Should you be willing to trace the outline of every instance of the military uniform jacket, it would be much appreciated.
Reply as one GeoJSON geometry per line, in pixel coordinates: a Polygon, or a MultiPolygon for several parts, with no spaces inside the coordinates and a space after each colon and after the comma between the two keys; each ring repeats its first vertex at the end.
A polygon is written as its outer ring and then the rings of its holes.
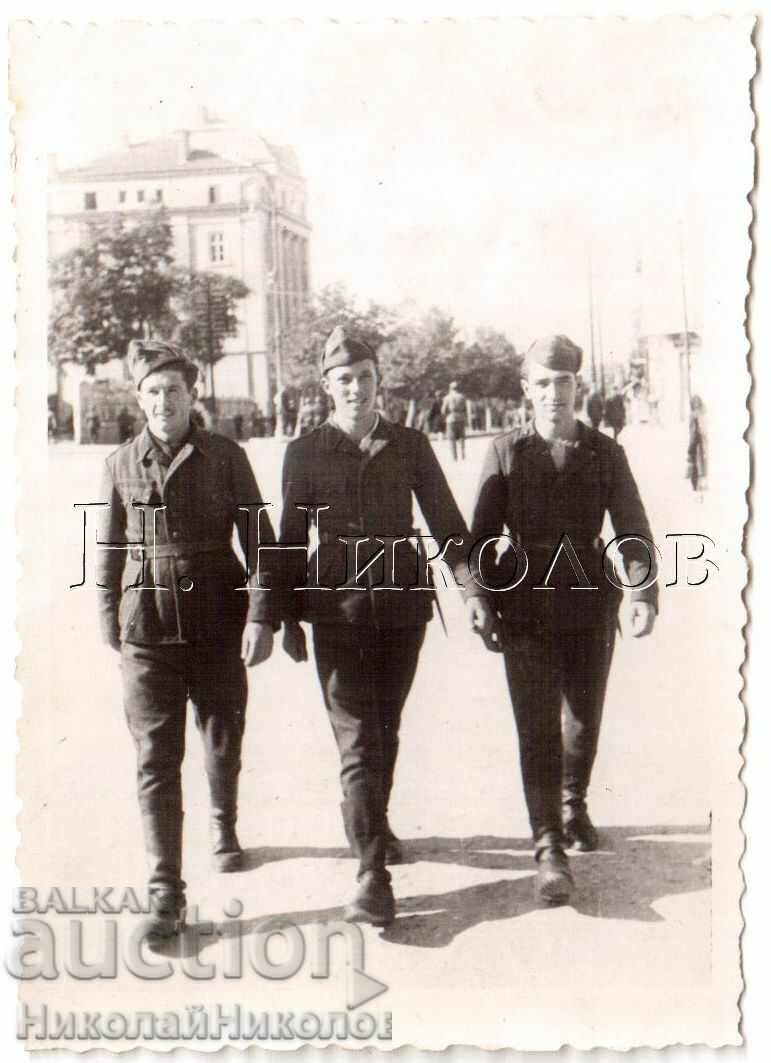
{"type": "Polygon", "coordinates": [[[300,551],[285,552],[283,605],[286,618],[317,623],[365,624],[385,628],[421,625],[432,617],[433,590],[419,569],[425,573],[426,552],[420,539],[394,545],[392,573],[384,558],[374,562],[349,589],[336,589],[354,577],[351,548],[337,536],[368,537],[359,549],[358,572],[384,547],[374,537],[414,537],[413,495],[417,498],[431,535],[441,546],[453,535],[463,545],[449,545],[444,556],[461,586],[469,577],[465,554],[469,533],[431,446],[424,433],[389,422],[382,416],[364,450],[331,421],[288,444],[283,469],[283,505],[280,538],[282,544],[305,544],[308,540],[308,517],[296,505],[330,507],[319,512],[316,527],[318,545],[309,558],[300,551]],[[306,585],[306,581],[328,589],[295,590],[306,585]],[[376,588],[386,582],[399,589],[376,588]]]}
{"type": "MultiPolygon", "coordinates": [[[[530,427],[495,437],[485,459],[473,517],[471,534],[473,542],[505,531],[522,546],[528,561],[527,575],[517,587],[487,595],[508,625],[521,629],[585,630],[602,624],[616,612],[623,595],[607,578],[602,561],[603,543],[600,538],[606,513],[610,515],[615,535],[636,535],[652,540],[648,519],[623,448],[602,433],[578,422],[578,436],[561,471],[554,465],[549,444],[530,427]],[[598,589],[571,589],[581,584],[563,546],[548,580],[549,590],[535,590],[542,585],[564,534],[568,536],[589,583],[598,589]]],[[[509,544],[495,565],[493,545],[484,553],[481,565],[472,567],[479,582],[501,587],[516,582],[524,566],[517,564],[513,547],[509,544]]],[[[644,545],[630,541],[619,548],[626,574],[617,571],[617,579],[631,586],[645,583],[651,569],[649,552],[644,545]]],[[[658,605],[658,589],[655,584],[631,593],[633,597],[658,605]]]]}
{"type": "Polygon", "coordinates": [[[459,392],[451,392],[445,396],[442,405],[442,411],[446,416],[448,421],[455,422],[465,422],[467,409],[465,396],[459,392]]]}
{"type": "MultiPolygon", "coordinates": [[[[107,457],[99,499],[110,507],[102,512],[97,559],[101,626],[104,639],[143,644],[217,644],[239,640],[245,621],[271,622],[273,609],[267,571],[259,588],[252,576],[246,589],[246,573],[232,546],[234,525],[251,569],[256,566],[258,535],[258,511],[239,512],[239,506],[261,504],[260,495],[249,461],[241,448],[229,439],[192,426],[186,442],[170,461],[147,427],[135,438],[107,457]]],[[[261,514],[259,532],[263,542],[275,542],[266,511],[261,514]]]]}

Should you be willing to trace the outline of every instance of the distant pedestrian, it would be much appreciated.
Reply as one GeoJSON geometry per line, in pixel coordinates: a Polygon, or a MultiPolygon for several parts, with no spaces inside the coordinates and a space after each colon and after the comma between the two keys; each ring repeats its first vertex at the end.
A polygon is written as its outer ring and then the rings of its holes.
{"type": "Polygon", "coordinates": [[[98,443],[101,424],[101,420],[96,409],[92,408],[88,415],[86,424],[88,435],[88,441],[93,444],[98,443]]]}
{"type": "Polygon", "coordinates": [[[693,490],[698,491],[703,488],[704,480],[706,473],[706,438],[704,410],[703,402],[699,397],[694,395],[690,403],[689,432],[687,455],[687,474],[693,490]]]}
{"type": "Polygon", "coordinates": [[[456,381],[452,381],[442,403],[442,413],[445,417],[446,429],[453,461],[457,461],[459,451],[461,459],[465,459],[466,400],[456,381]]]}
{"type": "Polygon", "coordinates": [[[587,416],[593,429],[599,429],[601,423],[605,412],[605,402],[601,391],[597,389],[591,392],[587,400],[586,407],[587,416]]]}
{"type": "Polygon", "coordinates": [[[605,422],[613,431],[614,440],[617,440],[626,423],[626,417],[625,400],[623,394],[615,389],[605,404],[605,422]]]}
{"type": "Polygon", "coordinates": [[[441,434],[443,429],[442,400],[442,396],[441,391],[436,391],[431,402],[429,410],[429,430],[430,434],[435,435],[441,434]]]}
{"type": "Polygon", "coordinates": [[[297,421],[297,409],[295,401],[288,388],[282,387],[276,393],[274,401],[276,416],[277,433],[288,438],[293,435],[297,421]]]}
{"type": "Polygon", "coordinates": [[[327,406],[322,394],[317,393],[313,400],[312,409],[312,427],[315,429],[325,422],[327,414],[327,406]]]}
{"type": "Polygon", "coordinates": [[[243,425],[244,421],[243,417],[239,412],[233,416],[233,424],[235,437],[238,442],[243,439],[243,425]]]}
{"type": "Polygon", "coordinates": [[[314,411],[312,397],[307,395],[301,398],[295,426],[295,430],[294,434],[295,438],[308,433],[313,430],[313,421],[314,411]]]}
{"type": "Polygon", "coordinates": [[[134,434],[134,418],[129,412],[128,408],[124,405],[119,412],[116,420],[118,431],[118,439],[119,443],[124,443],[131,439],[134,434]]]}
{"type": "Polygon", "coordinates": [[[651,424],[660,425],[659,408],[659,399],[658,394],[652,385],[648,391],[648,406],[651,424]]]}

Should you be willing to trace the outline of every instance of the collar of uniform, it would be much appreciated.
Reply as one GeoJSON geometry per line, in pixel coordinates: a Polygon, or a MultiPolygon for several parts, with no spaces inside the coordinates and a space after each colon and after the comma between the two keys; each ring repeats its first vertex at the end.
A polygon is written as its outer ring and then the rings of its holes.
{"type": "MultiPolygon", "coordinates": [[[[325,442],[330,448],[335,449],[342,447],[346,447],[360,454],[362,452],[359,444],[343,431],[330,416],[319,429],[325,442]]],[[[370,447],[375,440],[382,439],[388,440],[392,437],[387,427],[388,423],[382,415],[378,413],[378,422],[365,439],[369,442],[366,444],[370,447]]]]}
{"type": "MultiPolygon", "coordinates": [[[[548,441],[537,432],[533,421],[521,433],[520,438],[524,444],[550,452],[553,442],[548,441]]],[[[576,418],[576,424],[577,432],[575,440],[570,443],[571,449],[580,449],[589,441],[588,436],[589,431],[586,425],[580,420],[576,418]]]]}
{"type": "MultiPolygon", "coordinates": [[[[163,450],[160,442],[155,438],[146,423],[138,439],[141,458],[146,458],[157,449],[163,450]]],[[[208,452],[208,440],[205,433],[191,423],[188,434],[183,442],[182,446],[190,444],[204,454],[208,452]]]]}

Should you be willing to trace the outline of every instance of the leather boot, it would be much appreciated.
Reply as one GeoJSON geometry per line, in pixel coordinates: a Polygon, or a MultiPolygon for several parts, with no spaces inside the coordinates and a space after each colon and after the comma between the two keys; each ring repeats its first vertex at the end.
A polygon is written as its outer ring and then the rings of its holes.
{"type": "Polygon", "coordinates": [[[148,887],[151,908],[148,932],[152,936],[169,937],[175,935],[184,927],[185,905],[185,884],[181,876],[183,819],[182,808],[166,807],[162,809],[142,812],[142,821],[146,856],[149,870],[148,887]]]}
{"type": "Polygon", "coordinates": [[[218,873],[228,873],[243,870],[243,851],[239,844],[234,821],[226,821],[212,814],[210,826],[212,861],[212,868],[218,873]]]}
{"type": "Polygon", "coordinates": [[[395,915],[395,902],[390,881],[390,874],[383,868],[379,870],[366,870],[357,879],[357,886],[353,896],[343,909],[343,920],[351,922],[367,922],[378,927],[386,926],[393,922],[395,915]]]}
{"type": "Polygon", "coordinates": [[[210,792],[211,808],[210,831],[212,867],[216,872],[225,873],[240,871],[243,866],[243,852],[236,834],[238,774],[225,780],[210,778],[210,792]]]}
{"type": "MultiPolygon", "coordinates": [[[[402,841],[393,833],[386,815],[384,833],[384,847],[385,863],[389,865],[400,864],[404,862],[405,856],[402,841]]],[[[353,838],[346,814],[346,802],[340,803],[346,837],[353,855],[357,856],[353,838]]]]}
{"type": "Polygon", "coordinates": [[[574,884],[566,854],[559,839],[548,837],[536,843],[536,851],[535,856],[537,868],[535,884],[535,893],[537,901],[552,906],[566,904],[569,900],[574,884]]]}
{"type": "Polygon", "coordinates": [[[384,754],[383,781],[383,803],[385,811],[385,859],[387,864],[399,864],[403,862],[405,857],[404,850],[401,842],[391,829],[388,819],[388,809],[393,783],[396,759],[398,748],[398,737],[395,739],[391,738],[389,747],[384,754]]]}
{"type": "Polygon", "coordinates": [[[383,926],[393,921],[395,913],[395,903],[391,886],[390,875],[385,866],[385,854],[384,819],[381,802],[377,800],[375,794],[363,792],[345,799],[341,806],[346,834],[350,841],[354,854],[360,860],[355,893],[343,909],[343,917],[346,921],[369,922],[376,926],[383,926]]]}
{"type": "Polygon", "coordinates": [[[404,863],[405,855],[402,843],[398,837],[393,833],[386,815],[384,837],[385,835],[385,860],[386,864],[392,865],[404,863]]]}
{"type": "Polygon", "coordinates": [[[156,890],[150,892],[151,909],[147,922],[147,937],[167,939],[175,936],[184,930],[185,922],[186,902],[184,892],[156,890]]]}
{"type": "Polygon", "coordinates": [[[563,804],[563,829],[566,847],[583,852],[595,851],[599,844],[599,835],[589,816],[584,798],[571,798],[563,804]]]}

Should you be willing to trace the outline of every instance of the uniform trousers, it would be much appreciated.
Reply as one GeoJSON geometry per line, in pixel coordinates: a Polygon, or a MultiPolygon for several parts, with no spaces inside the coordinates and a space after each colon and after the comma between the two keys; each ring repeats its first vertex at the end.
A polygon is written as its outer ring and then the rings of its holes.
{"type": "Polygon", "coordinates": [[[314,624],[313,631],[316,665],[325,703],[340,756],[343,818],[347,836],[360,862],[359,875],[368,870],[384,868],[387,813],[398,749],[401,714],[414,679],[426,625],[400,628],[377,629],[373,626],[358,626],[343,624],[314,624]]]}
{"type": "Polygon", "coordinates": [[[594,629],[576,632],[548,631],[526,633],[509,629],[504,631],[504,656],[507,679],[518,733],[521,771],[526,803],[536,848],[562,843],[562,805],[583,807],[597,750],[604,699],[615,639],[615,616],[609,616],[594,629]]]}
{"type": "Polygon", "coordinates": [[[450,444],[451,456],[453,460],[457,460],[458,447],[460,450],[461,457],[465,457],[465,421],[462,419],[455,419],[450,416],[447,420],[447,434],[450,444]]]}
{"type": "Polygon", "coordinates": [[[136,645],[123,642],[121,650],[125,716],[137,751],[137,790],[150,868],[149,889],[184,889],[181,879],[182,792],[181,770],[185,749],[185,731],[188,699],[192,704],[196,724],[202,740],[213,815],[235,821],[247,692],[246,674],[238,641],[220,645],[136,645]]]}

